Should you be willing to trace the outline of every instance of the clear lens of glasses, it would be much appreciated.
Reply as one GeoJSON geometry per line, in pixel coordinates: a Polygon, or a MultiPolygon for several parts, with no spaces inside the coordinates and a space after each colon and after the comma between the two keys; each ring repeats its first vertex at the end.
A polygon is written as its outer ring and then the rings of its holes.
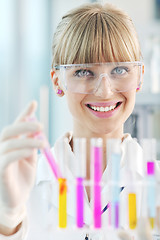
{"type": "Polygon", "coordinates": [[[101,81],[107,81],[107,86],[114,92],[124,92],[135,89],[139,87],[141,83],[142,71],[142,62],[111,62],[107,63],[99,63],[83,64],[79,64],[61,65],[56,68],[60,70],[60,78],[64,86],[68,91],[80,93],[85,94],[94,94],[103,82],[101,81]]]}

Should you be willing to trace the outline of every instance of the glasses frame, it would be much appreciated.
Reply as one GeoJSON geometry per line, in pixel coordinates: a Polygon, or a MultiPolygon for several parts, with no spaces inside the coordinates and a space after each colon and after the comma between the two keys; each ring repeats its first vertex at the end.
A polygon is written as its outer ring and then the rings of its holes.
{"type": "MultiPolygon", "coordinates": [[[[115,67],[116,66],[124,64],[134,64],[141,67],[140,77],[138,85],[136,89],[139,89],[141,85],[142,81],[142,77],[143,67],[144,63],[141,61],[136,61],[130,62],[132,61],[125,61],[127,62],[106,62],[94,63],[90,63],[74,64],[69,64],[55,65],[54,68],[56,70],[60,70],[62,68],[76,67],[80,66],[81,67],[91,67],[91,66],[93,67],[99,65],[108,65],[113,64],[115,63],[115,67]]],[[[72,91],[67,89],[67,85],[65,80],[63,81],[61,81],[63,85],[67,91],[74,92],[72,91]]],[[[86,94],[93,94],[97,91],[98,87],[94,92],[90,93],[75,92],[75,93],[86,94]]],[[[126,92],[130,90],[125,90],[127,91],[116,91],[119,92],[126,92]]]]}

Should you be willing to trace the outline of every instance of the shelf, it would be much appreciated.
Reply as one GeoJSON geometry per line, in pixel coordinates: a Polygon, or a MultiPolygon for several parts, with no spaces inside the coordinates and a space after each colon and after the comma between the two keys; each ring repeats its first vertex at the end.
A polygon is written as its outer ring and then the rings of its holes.
{"type": "Polygon", "coordinates": [[[142,93],[137,93],[136,98],[136,105],[148,105],[153,106],[151,105],[157,106],[159,105],[160,107],[160,93],[155,94],[147,92],[140,92],[142,93]]]}

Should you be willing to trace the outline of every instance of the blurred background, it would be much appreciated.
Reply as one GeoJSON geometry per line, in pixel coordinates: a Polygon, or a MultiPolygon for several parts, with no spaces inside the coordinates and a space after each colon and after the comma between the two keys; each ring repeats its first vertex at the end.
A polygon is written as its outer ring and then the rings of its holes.
{"type": "MultiPolygon", "coordinates": [[[[45,125],[45,130],[52,146],[56,139],[66,131],[72,129],[72,120],[67,108],[65,101],[65,97],[59,99],[54,93],[50,78],[51,58],[51,46],[53,33],[63,14],[72,8],[88,2],[96,2],[92,0],[37,0],[0,0],[0,132],[4,126],[13,122],[17,115],[25,106],[30,100],[35,99],[39,103],[38,107],[37,116],[45,125]]],[[[97,2],[110,2],[127,11],[133,20],[139,36],[145,65],[145,72],[143,88],[141,92],[137,94],[136,106],[132,115],[127,121],[125,125],[125,131],[131,133],[133,137],[140,139],[146,137],[155,137],[158,143],[157,152],[157,158],[160,159],[160,0],[110,0],[102,1],[97,2]]]]}

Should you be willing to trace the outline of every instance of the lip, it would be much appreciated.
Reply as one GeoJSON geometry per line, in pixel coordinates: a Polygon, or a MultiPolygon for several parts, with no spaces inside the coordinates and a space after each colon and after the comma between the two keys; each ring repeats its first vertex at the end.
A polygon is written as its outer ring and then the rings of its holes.
{"type": "Polygon", "coordinates": [[[113,102],[99,103],[91,102],[93,103],[87,103],[86,106],[89,111],[94,115],[99,118],[108,118],[113,116],[119,109],[122,104],[122,101],[117,101],[113,102]],[[87,106],[88,104],[91,105],[99,107],[106,107],[115,105],[119,102],[121,103],[114,109],[107,112],[101,112],[95,111],[87,106]]]}

